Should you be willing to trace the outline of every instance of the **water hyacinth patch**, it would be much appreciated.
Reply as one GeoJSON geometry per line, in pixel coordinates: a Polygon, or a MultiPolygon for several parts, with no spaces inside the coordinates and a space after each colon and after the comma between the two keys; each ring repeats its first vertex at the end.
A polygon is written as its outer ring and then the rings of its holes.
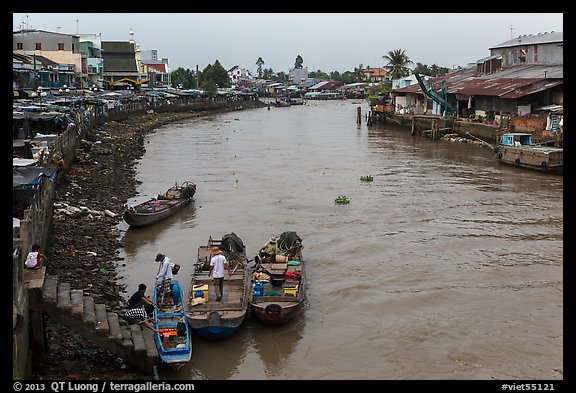
{"type": "Polygon", "coordinates": [[[335,203],[340,204],[349,204],[350,202],[350,198],[344,195],[340,195],[335,199],[335,203]]]}

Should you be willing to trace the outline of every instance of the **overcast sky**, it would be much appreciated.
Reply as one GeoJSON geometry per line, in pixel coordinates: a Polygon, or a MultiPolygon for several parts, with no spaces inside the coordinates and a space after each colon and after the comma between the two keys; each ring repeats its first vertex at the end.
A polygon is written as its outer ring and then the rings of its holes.
{"type": "Polygon", "coordinates": [[[303,65],[311,71],[353,71],[358,65],[380,67],[388,63],[382,58],[390,51],[401,49],[413,62],[444,67],[463,66],[490,55],[489,48],[519,35],[563,31],[563,13],[557,13],[156,13],[152,14],[142,13],[61,13],[13,13],[13,30],[32,28],[70,34],[101,34],[102,41],[128,41],[131,29],[142,51],[156,49],[160,58],[168,58],[170,70],[181,67],[193,70],[198,66],[200,70],[218,60],[226,70],[236,65],[255,72],[257,58],[262,57],[265,68],[271,68],[275,72],[289,72],[299,54],[303,59],[303,65]]]}

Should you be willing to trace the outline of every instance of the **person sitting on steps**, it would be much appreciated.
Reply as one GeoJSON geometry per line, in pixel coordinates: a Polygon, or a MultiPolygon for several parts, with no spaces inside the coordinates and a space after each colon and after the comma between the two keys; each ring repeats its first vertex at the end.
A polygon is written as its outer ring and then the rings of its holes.
{"type": "Polygon", "coordinates": [[[146,326],[155,332],[160,332],[150,323],[153,322],[153,317],[154,305],[150,304],[146,304],[143,309],[142,307],[131,308],[125,311],[124,317],[130,324],[143,322],[146,326]]]}

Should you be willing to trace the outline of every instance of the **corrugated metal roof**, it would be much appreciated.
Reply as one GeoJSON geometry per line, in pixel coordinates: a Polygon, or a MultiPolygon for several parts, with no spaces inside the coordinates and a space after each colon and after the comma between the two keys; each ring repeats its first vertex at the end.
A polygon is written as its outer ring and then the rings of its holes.
{"type": "Polygon", "coordinates": [[[121,41],[102,41],[101,45],[104,52],[111,53],[134,53],[135,51],[134,44],[129,42],[121,41]]]}
{"type": "Polygon", "coordinates": [[[343,85],[343,82],[334,80],[330,80],[326,81],[322,81],[310,87],[309,89],[326,89],[328,90],[335,89],[343,85]]]}
{"type": "Polygon", "coordinates": [[[522,35],[499,44],[488,49],[492,49],[510,47],[527,45],[542,44],[548,43],[563,42],[563,32],[556,32],[552,31],[550,32],[540,33],[536,34],[522,35]]]}
{"type": "Polygon", "coordinates": [[[310,89],[318,89],[327,84],[330,81],[321,81],[317,83],[309,88],[310,89]]]}
{"type": "MultiPolygon", "coordinates": [[[[563,84],[563,67],[559,65],[522,65],[493,73],[474,76],[476,71],[474,67],[456,71],[442,76],[433,78],[433,82],[437,89],[441,89],[442,81],[446,81],[449,94],[493,96],[510,99],[517,98],[548,89],[563,84]]],[[[423,94],[418,83],[394,91],[397,93],[412,93],[423,94]]]]}

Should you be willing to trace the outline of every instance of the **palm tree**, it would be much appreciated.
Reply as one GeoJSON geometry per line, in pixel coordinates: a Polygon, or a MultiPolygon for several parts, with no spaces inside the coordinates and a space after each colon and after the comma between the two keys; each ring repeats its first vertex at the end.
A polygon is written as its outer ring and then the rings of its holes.
{"type": "Polygon", "coordinates": [[[261,78],[262,76],[262,67],[265,63],[261,57],[259,57],[256,62],[258,75],[258,78],[261,78]]]}
{"type": "Polygon", "coordinates": [[[294,67],[295,69],[299,69],[303,68],[303,58],[299,55],[298,54],[295,60],[295,64],[294,67]]]}
{"type": "Polygon", "coordinates": [[[392,79],[397,79],[406,76],[410,75],[410,70],[407,65],[414,63],[407,57],[404,50],[397,49],[392,51],[389,51],[387,55],[383,56],[384,59],[388,60],[388,64],[384,67],[387,71],[391,73],[392,79]]]}
{"type": "Polygon", "coordinates": [[[359,66],[354,68],[353,77],[354,77],[356,82],[360,82],[364,80],[363,68],[364,68],[362,63],[360,63],[359,66]]]}

